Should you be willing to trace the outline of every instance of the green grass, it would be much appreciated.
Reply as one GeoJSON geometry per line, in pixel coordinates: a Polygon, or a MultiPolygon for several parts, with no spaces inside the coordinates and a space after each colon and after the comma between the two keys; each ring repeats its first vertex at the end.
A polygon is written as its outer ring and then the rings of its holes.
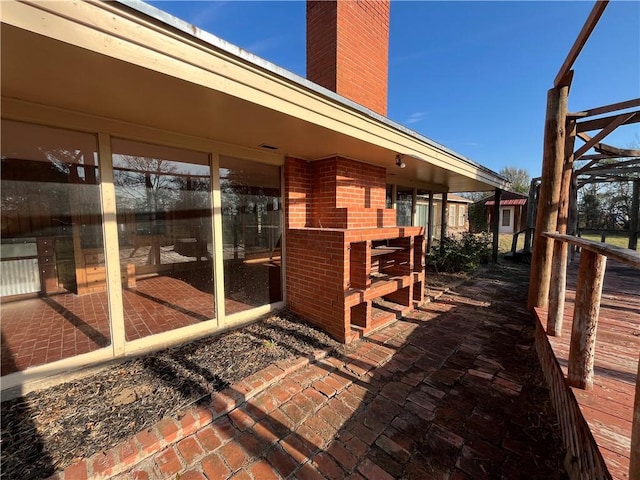
{"type": "MultiPolygon", "coordinates": [[[[628,233],[606,233],[605,243],[613,245],[624,248],[628,247],[628,233]]],[[[600,234],[594,234],[591,233],[587,234],[582,234],[581,237],[585,239],[600,242],[601,238],[600,234]]],[[[635,249],[638,250],[638,247],[635,249]]]]}
{"type": "MultiPolygon", "coordinates": [[[[605,243],[624,248],[628,247],[628,233],[607,233],[605,243]]],[[[499,234],[499,246],[498,248],[500,255],[511,251],[512,234],[499,234]]],[[[582,238],[598,242],[600,242],[600,234],[583,234],[582,238]]],[[[524,234],[520,234],[518,238],[517,250],[521,250],[524,245],[524,234]]],[[[635,250],[639,250],[637,246],[635,250]]],[[[640,246],[640,241],[638,245],[640,246]]]]}
{"type": "MultiPolygon", "coordinates": [[[[499,234],[499,241],[498,248],[499,254],[502,254],[510,252],[513,238],[513,234],[499,234]]],[[[518,241],[516,251],[523,249],[525,236],[523,233],[518,236],[518,241]]]]}

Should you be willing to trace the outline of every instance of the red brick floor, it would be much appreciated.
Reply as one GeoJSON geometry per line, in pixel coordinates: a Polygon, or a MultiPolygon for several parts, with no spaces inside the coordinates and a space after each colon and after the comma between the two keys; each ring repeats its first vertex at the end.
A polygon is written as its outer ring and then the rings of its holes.
{"type": "MultiPolygon", "coordinates": [[[[339,358],[329,357],[291,373],[284,367],[275,381],[244,403],[251,381],[246,380],[215,396],[210,405],[201,407],[200,417],[210,419],[194,428],[188,417],[162,420],[157,426],[137,435],[133,441],[141,453],[151,439],[162,447],[157,451],[139,455],[136,466],[116,464],[110,475],[118,474],[117,479],[226,479],[350,479],[354,480],[429,479],[459,480],[472,479],[564,479],[559,433],[554,431],[554,414],[542,407],[549,404],[548,393],[533,380],[539,367],[532,345],[532,318],[526,311],[527,273],[505,281],[499,275],[474,281],[373,334],[367,341],[356,342],[349,353],[339,358]]],[[[94,472],[90,458],[86,462],[89,478],[94,472]]]]}
{"type": "MultiPolygon", "coordinates": [[[[106,291],[79,296],[71,293],[15,301],[1,304],[0,311],[2,338],[2,353],[1,374],[4,375],[54,361],[93,351],[111,344],[106,291]]],[[[213,318],[215,314],[213,295],[194,287],[185,281],[167,276],[159,276],[138,280],[136,288],[124,290],[123,295],[126,339],[130,341],[151,335],[194,324],[213,318]]],[[[227,315],[252,308],[254,306],[226,298],[225,307],[227,315]]]]}

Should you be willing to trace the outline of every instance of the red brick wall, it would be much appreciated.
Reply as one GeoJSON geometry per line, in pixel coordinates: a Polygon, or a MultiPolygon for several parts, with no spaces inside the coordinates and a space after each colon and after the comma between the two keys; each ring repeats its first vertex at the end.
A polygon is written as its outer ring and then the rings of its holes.
{"type": "Polygon", "coordinates": [[[340,219],[345,216],[336,212],[336,206],[337,158],[331,158],[312,162],[311,165],[312,189],[312,210],[311,227],[322,228],[345,228],[344,221],[340,219]]]}
{"type": "Polygon", "coordinates": [[[388,0],[352,0],[348,1],[307,1],[307,78],[386,117],[387,107],[389,26],[390,4],[388,0]]]}
{"type": "Polygon", "coordinates": [[[310,163],[312,215],[307,226],[319,228],[361,228],[391,226],[395,226],[395,220],[391,213],[384,214],[381,210],[385,209],[386,169],[343,158],[335,157],[310,163]]]}
{"type": "Polygon", "coordinates": [[[345,271],[350,266],[345,260],[347,246],[344,241],[344,232],[336,230],[304,229],[291,229],[287,234],[286,267],[286,285],[287,305],[293,311],[301,315],[329,333],[333,337],[343,342],[346,340],[348,327],[344,321],[344,309],[345,271]]]}
{"type": "MultiPolygon", "coordinates": [[[[410,248],[417,237],[423,243],[424,230],[420,227],[395,227],[395,210],[385,208],[386,169],[334,156],[328,159],[311,162],[290,158],[286,159],[284,190],[287,232],[286,241],[286,297],[288,307],[318,326],[340,341],[347,342],[353,338],[351,327],[351,313],[355,315],[355,323],[370,329],[371,302],[374,296],[390,295],[404,306],[414,301],[421,302],[424,277],[421,260],[416,262],[414,249],[410,248]],[[371,291],[371,241],[392,239],[408,246],[408,251],[398,252],[393,261],[398,267],[397,275],[402,275],[401,285],[394,281],[384,286],[384,290],[371,291]]],[[[423,246],[419,245],[418,257],[422,258],[423,246]]]]}
{"type": "Polygon", "coordinates": [[[285,168],[285,216],[286,228],[305,228],[310,217],[311,199],[311,180],[309,163],[305,161],[289,157],[286,160],[284,170],[285,168]]]}
{"type": "Polygon", "coordinates": [[[385,209],[386,183],[386,168],[366,164],[348,159],[338,158],[336,166],[337,182],[335,195],[337,208],[347,208],[356,207],[360,208],[385,209]]]}

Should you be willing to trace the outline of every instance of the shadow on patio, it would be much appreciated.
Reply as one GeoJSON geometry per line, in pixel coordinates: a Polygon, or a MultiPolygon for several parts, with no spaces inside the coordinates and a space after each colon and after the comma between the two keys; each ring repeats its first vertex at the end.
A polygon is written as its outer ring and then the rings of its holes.
{"type": "Polygon", "coordinates": [[[134,444],[153,438],[165,447],[124,473],[118,478],[174,478],[179,473],[181,478],[336,478],[439,478],[443,479],[486,478],[565,478],[559,434],[533,346],[532,318],[524,309],[528,277],[526,268],[502,266],[485,273],[357,344],[340,358],[330,357],[287,374],[244,403],[251,385],[243,381],[213,397],[211,406],[215,420],[194,432],[186,432],[184,421],[167,419],[136,437],[134,444]]]}

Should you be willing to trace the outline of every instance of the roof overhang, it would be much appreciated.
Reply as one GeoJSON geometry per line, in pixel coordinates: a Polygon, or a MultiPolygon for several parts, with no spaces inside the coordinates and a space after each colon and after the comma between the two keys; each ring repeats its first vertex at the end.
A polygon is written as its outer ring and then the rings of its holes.
{"type": "MultiPolygon", "coordinates": [[[[329,91],[246,52],[222,40],[142,2],[51,2],[29,3],[10,1],[2,4],[2,100],[22,101],[163,130],[259,150],[263,144],[277,147],[276,154],[312,160],[339,155],[386,167],[390,178],[399,183],[443,191],[477,191],[509,187],[506,179],[434,142],[329,91]],[[396,153],[403,154],[406,168],[400,169],[395,164],[396,153]]],[[[13,115],[3,107],[3,115],[13,115]]]]}

